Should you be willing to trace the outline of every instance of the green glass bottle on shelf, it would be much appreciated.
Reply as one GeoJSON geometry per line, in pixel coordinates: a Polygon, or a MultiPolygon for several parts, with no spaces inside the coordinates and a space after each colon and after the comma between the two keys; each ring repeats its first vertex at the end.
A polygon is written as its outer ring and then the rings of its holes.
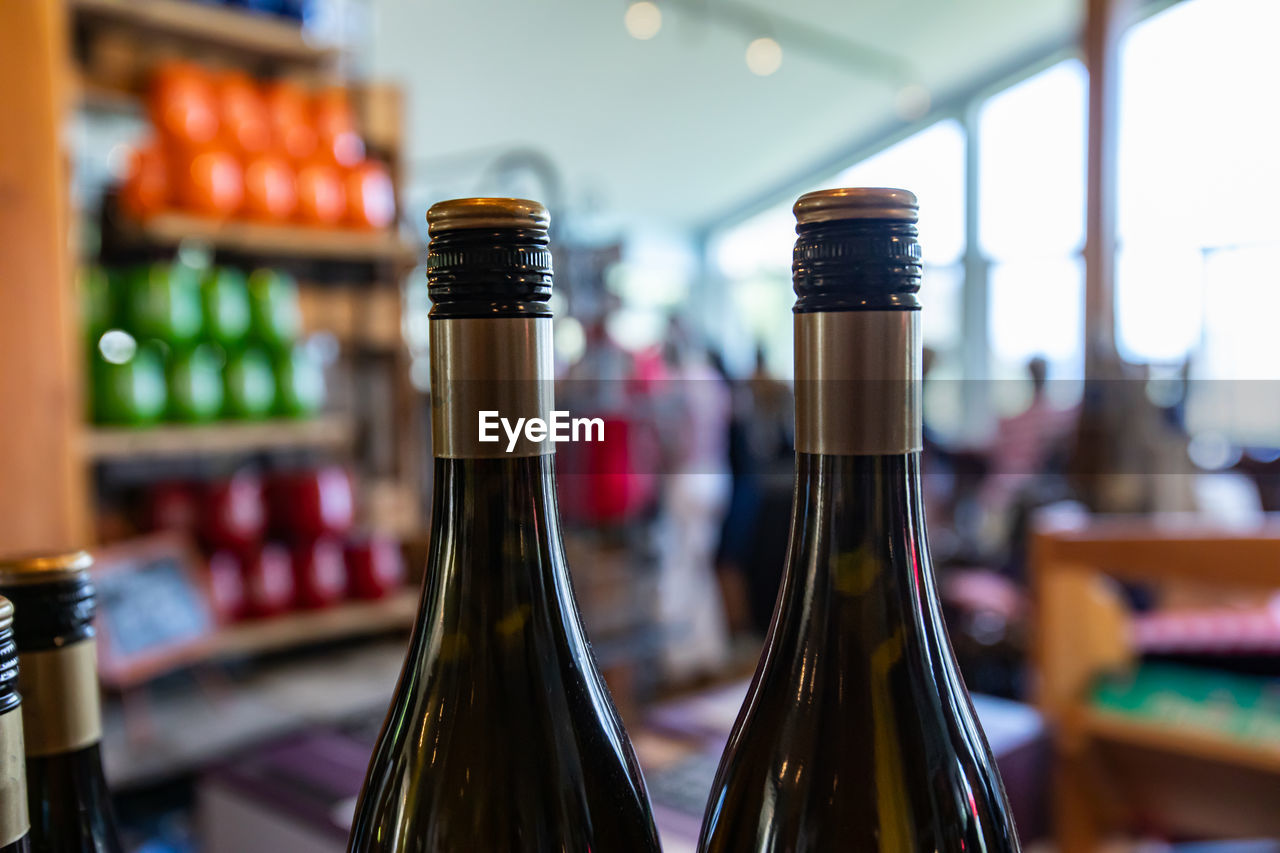
{"type": "Polygon", "coordinates": [[[213,267],[206,272],[201,283],[201,293],[205,325],[205,337],[230,350],[242,344],[249,332],[251,321],[248,287],[244,273],[237,269],[229,267],[213,267]]]}
{"type": "Polygon", "coordinates": [[[276,407],[277,391],[271,358],[265,350],[253,344],[228,356],[223,372],[224,392],[224,413],[231,418],[252,420],[266,418],[276,407]]]}
{"type": "Polygon", "coordinates": [[[94,625],[95,593],[88,571],[93,560],[84,551],[43,557],[0,559],[0,592],[14,604],[13,634],[18,654],[18,685],[21,695],[31,849],[34,853],[123,853],[110,794],[103,775],[100,751],[102,728],[94,625]]]}
{"type": "Polygon", "coordinates": [[[156,339],[178,350],[196,342],[201,334],[204,323],[200,284],[200,271],[180,262],[147,264],[131,269],[125,278],[127,291],[124,327],[139,339],[156,339]]]}
{"type": "Polygon", "coordinates": [[[30,853],[29,835],[30,825],[26,777],[21,699],[17,682],[19,668],[18,655],[13,633],[13,607],[7,598],[0,597],[0,853],[30,853]]]}
{"type": "Polygon", "coordinates": [[[283,349],[293,344],[299,336],[301,323],[297,284],[292,277],[275,269],[261,268],[250,273],[247,283],[249,294],[252,336],[258,341],[274,349],[283,349]]]}
{"type": "Polygon", "coordinates": [[[133,336],[120,329],[111,329],[99,336],[90,355],[90,398],[92,419],[98,423],[125,426],[139,426],[154,423],[165,415],[167,404],[167,392],[165,372],[165,347],[153,341],[140,345],[133,336]]]}
{"type": "Polygon", "coordinates": [[[810,193],[796,202],[797,238],[792,261],[795,293],[796,486],[785,570],[766,646],[727,745],[709,797],[698,850],[704,853],[827,853],[831,851],[935,851],[939,853],[1016,853],[1019,845],[1002,782],[954,659],[942,617],[925,533],[920,475],[921,421],[920,255],[915,195],[899,189],[850,189],[810,193]]]}
{"type": "Polygon", "coordinates": [[[589,647],[572,592],[559,525],[551,444],[522,440],[510,454],[477,435],[478,411],[496,408],[505,417],[548,417],[552,405],[551,264],[545,208],[534,202],[511,199],[467,199],[437,204],[430,211],[431,374],[435,494],[430,547],[420,607],[404,668],[370,764],[352,826],[349,853],[590,853],[658,853],[659,844],[639,767],[589,647]]]}
{"type": "Polygon", "coordinates": [[[324,405],[326,394],[325,377],[323,367],[311,348],[304,344],[296,344],[276,354],[273,360],[276,389],[276,402],[275,413],[284,417],[301,418],[315,416],[324,405]]]}
{"type": "Polygon", "coordinates": [[[223,367],[225,362],[223,351],[215,344],[203,343],[169,357],[167,368],[168,415],[171,420],[185,422],[206,422],[216,419],[222,413],[224,401],[223,367]]]}

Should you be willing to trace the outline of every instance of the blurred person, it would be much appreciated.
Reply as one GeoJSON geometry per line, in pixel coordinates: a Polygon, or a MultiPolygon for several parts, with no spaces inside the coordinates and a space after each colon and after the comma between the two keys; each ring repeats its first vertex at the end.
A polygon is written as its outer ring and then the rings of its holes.
{"type": "Polygon", "coordinates": [[[1037,355],[1027,362],[1026,370],[1032,391],[1032,399],[1026,408],[1018,414],[1000,419],[987,454],[989,463],[988,476],[983,488],[983,503],[989,513],[1004,514],[1018,494],[1032,487],[1047,471],[1049,464],[1055,455],[1064,450],[1077,420],[1077,408],[1056,408],[1047,396],[1047,360],[1037,355]]]}
{"type": "Polygon", "coordinates": [[[746,393],[736,402],[744,425],[744,449],[750,460],[754,498],[751,517],[740,519],[733,533],[737,546],[729,553],[737,559],[745,580],[752,627],[760,635],[767,631],[775,604],[784,564],[793,496],[794,459],[794,402],[791,387],[771,374],[763,349],[757,349],[754,372],[745,384],[746,393]]]}
{"type": "Polygon", "coordinates": [[[662,438],[667,452],[668,474],[662,478],[662,518],[659,527],[660,566],[658,584],[659,616],[664,632],[662,660],[665,678],[674,682],[685,682],[716,674],[728,663],[730,651],[729,633],[723,598],[715,575],[714,564],[719,533],[731,492],[728,440],[732,404],[730,388],[713,366],[705,348],[696,343],[678,319],[671,319],[663,354],[668,373],[664,397],[667,408],[662,438]]]}
{"type": "MultiPolygon", "coordinates": [[[[585,348],[581,357],[566,369],[557,386],[557,399],[576,417],[601,418],[604,422],[605,442],[567,444],[560,449],[559,478],[562,512],[567,520],[598,528],[626,526],[643,519],[652,510],[657,497],[657,472],[660,465],[651,399],[651,381],[638,358],[615,341],[608,330],[609,319],[620,307],[620,300],[614,294],[605,293],[598,312],[584,321],[585,348]]],[[[627,530],[613,529],[611,532],[626,536],[627,530]]]]}
{"type": "Polygon", "coordinates": [[[567,390],[582,400],[577,407],[604,410],[625,407],[626,384],[635,375],[635,357],[614,340],[608,329],[610,318],[622,307],[617,295],[605,292],[597,311],[583,321],[584,347],[581,357],[565,370],[562,378],[569,383],[582,383],[567,386],[567,390]]]}
{"type": "Polygon", "coordinates": [[[719,353],[712,351],[708,355],[712,366],[729,388],[731,404],[726,440],[728,469],[730,478],[730,495],[719,532],[714,563],[725,604],[729,630],[733,636],[750,630],[751,624],[746,581],[741,562],[744,539],[754,522],[758,503],[758,491],[754,462],[747,446],[746,429],[751,413],[743,407],[747,394],[747,385],[729,371],[719,353]]]}
{"type": "Polygon", "coordinates": [[[1026,548],[1032,514],[1039,506],[1073,497],[1063,470],[1079,420],[1079,406],[1057,408],[1047,395],[1047,360],[1037,355],[1027,362],[1026,370],[1032,391],[1032,400],[1021,413],[1000,419],[986,453],[987,472],[979,493],[983,521],[982,525],[987,554],[1002,566],[1004,573],[1020,581],[1025,574],[1026,548]]]}
{"type": "Polygon", "coordinates": [[[785,524],[759,525],[774,513],[790,514],[793,408],[789,387],[769,374],[764,349],[757,347],[753,372],[746,380],[736,381],[720,368],[732,391],[732,411],[728,435],[729,466],[732,478],[731,497],[721,530],[715,563],[730,604],[731,627],[737,632],[764,633],[776,596],[785,550],[785,524]],[[773,492],[779,486],[784,501],[777,501],[773,492]]]}

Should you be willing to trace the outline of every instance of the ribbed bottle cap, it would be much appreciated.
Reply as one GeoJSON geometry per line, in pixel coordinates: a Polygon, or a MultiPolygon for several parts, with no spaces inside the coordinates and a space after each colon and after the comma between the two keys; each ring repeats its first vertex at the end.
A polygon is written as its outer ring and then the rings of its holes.
{"type": "Polygon", "coordinates": [[[862,219],[891,220],[914,223],[918,221],[918,200],[912,192],[896,188],[859,188],[828,189],[807,193],[799,198],[792,209],[798,224],[803,225],[812,223],[862,219]]]}
{"type": "Polygon", "coordinates": [[[0,585],[21,585],[49,583],[76,577],[89,569],[93,563],[92,556],[86,551],[78,550],[48,555],[19,555],[0,559],[0,585]]]}
{"type": "Polygon", "coordinates": [[[18,665],[18,657],[16,643],[12,632],[13,624],[14,608],[7,598],[0,596],[0,714],[10,713],[19,705],[21,699],[17,691],[18,665]]]}
{"type": "Polygon", "coordinates": [[[793,311],[800,313],[829,311],[916,310],[920,306],[916,295],[920,287],[921,255],[917,234],[918,205],[915,195],[907,190],[887,188],[840,188],[809,193],[799,198],[794,206],[797,236],[792,265],[794,289],[798,298],[793,311]]]}
{"type": "Polygon", "coordinates": [[[83,550],[52,555],[28,556],[0,559],[0,591],[11,603],[16,616],[12,624],[18,648],[25,652],[58,647],[93,635],[92,620],[95,612],[96,598],[93,580],[89,570],[93,563],[91,555],[83,550]]]}
{"type": "Polygon", "coordinates": [[[435,236],[444,232],[465,229],[504,229],[513,228],[546,231],[549,227],[549,214],[545,206],[536,201],[514,198],[493,198],[480,197],[447,200],[434,204],[427,212],[429,235],[435,236]]]}
{"type": "Polygon", "coordinates": [[[432,318],[551,316],[546,304],[552,289],[553,263],[548,234],[549,216],[544,205],[532,200],[499,198],[465,198],[436,203],[427,213],[430,235],[426,263],[429,295],[433,303],[432,318]]]}

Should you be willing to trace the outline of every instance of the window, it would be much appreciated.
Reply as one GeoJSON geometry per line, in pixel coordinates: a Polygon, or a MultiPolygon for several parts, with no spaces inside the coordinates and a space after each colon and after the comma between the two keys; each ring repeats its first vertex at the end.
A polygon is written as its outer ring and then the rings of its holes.
{"type": "Polygon", "coordinates": [[[1037,354],[1049,360],[1051,378],[1079,378],[1083,372],[1083,266],[1080,256],[1084,234],[1086,73],[1081,63],[1073,59],[1059,63],[989,98],[979,113],[979,248],[990,265],[989,328],[993,377],[1022,376],[1023,365],[1037,354]]]}
{"type": "Polygon", "coordinates": [[[1280,124],[1274,104],[1259,102],[1257,81],[1280,79],[1280,53],[1275,50],[1274,35],[1280,28],[1280,5],[1270,0],[1187,0],[1131,28],[1121,46],[1121,118],[1119,146],[1119,206],[1116,305],[1117,343],[1121,356],[1133,362],[1180,366],[1189,359],[1192,381],[1186,405],[1187,426],[1194,434],[1210,433],[1241,444],[1274,445],[1280,442],[1280,405],[1271,382],[1247,381],[1280,379],[1280,338],[1273,327],[1280,305],[1280,195],[1280,124]]]}
{"type": "MultiPolygon", "coordinates": [[[[814,187],[847,186],[897,186],[913,190],[921,200],[920,234],[925,265],[922,322],[926,344],[938,351],[940,364],[956,352],[957,369],[961,327],[962,260],[964,241],[964,135],[957,121],[945,120],[931,125],[814,187]]],[[[751,336],[764,345],[770,364],[781,376],[791,375],[791,307],[794,301],[790,276],[791,253],[795,238],[795,225],[790,202],[782,203],[720,233],[710,245],[713,266],[729,283],[728,292],[739,322],[751,336]]]]}
{"type": "Polygon", "coordinates": [[[1275,50],[1274,35],[1280,28],[1280,5],[1271,0],[1187,0],[1131,28],[1121,48],[1121,115],[1119,165],[1119,251],[1116,280],[1117,341],[1122,356],[1133,362],[1179,363],[1191,356],[1195,376],[1218,379],[1280,377],[1280,354],[1275,336],[1262,319],[1274,308],[1266,307],[1280,289],[1280,208],[1274,201],[1280,193],[1280,125],[1274,105],[1258,102],[1256,81],[1280,79],[1280,53],[1275,50]]]}

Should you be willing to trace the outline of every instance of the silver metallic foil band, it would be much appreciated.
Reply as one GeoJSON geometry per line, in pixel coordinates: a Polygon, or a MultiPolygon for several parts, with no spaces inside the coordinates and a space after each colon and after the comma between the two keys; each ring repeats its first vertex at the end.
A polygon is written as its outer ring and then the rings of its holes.
{"type": "Polygon", "coordinates": [[[430,353],[432,404],[433,450],[437,458],[503,458],[537,456],[553,452],[553,441],[530,441],[522,431],[509,452],[509,438],[501,425],[489,431],[498,441],[480,442],[480,412],[493,412],[514,427],[518,419],[540,418],[549,422],[553,401],[552,322],[550,318],[443,318],[430,321],[430,353]]]}
{"type": "Polygon", "coordinates": [[[846,311],[795,314],[796,451],[806,453],[834,455],[891,455],[921,450],[922,445],[919,311],[846,311]]]}
{"type": "Polygon", "coordinates": [[[96,743],[101,739],[101,717],[95,640],[89,638],[58,649],[19,654],[19,689],[22,695],[25,747],[27,756],[45,756],[75,751],[96,743]]]}
{"type": "Polygon", "coordinates": [[[21,709],[18,707],[0,715],[0,848],[9,845],[25,836],[29,829],[28,804],[25,777],[25,757],[21,709]]]}

